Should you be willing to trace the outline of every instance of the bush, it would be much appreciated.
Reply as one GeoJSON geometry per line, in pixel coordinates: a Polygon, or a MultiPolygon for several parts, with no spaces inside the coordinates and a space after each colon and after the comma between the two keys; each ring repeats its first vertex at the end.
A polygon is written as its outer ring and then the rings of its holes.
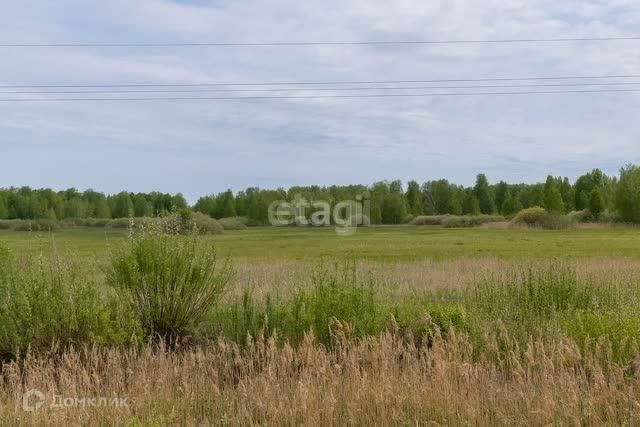
{"type": "Polygon", "coordinates": [[[579,211],[574,211],[567,214],[567,218],[569,222],[574,223],[583,223],[592,221],[593,217],[592,216],[588,209],[583,210],[579,211]]]}
{"type": "Polygon", "coordinates": [[[539,207],[534,207],[532,208],[524,209],[517,214],[512,221],[512,224],[522,225],[526,225],[530,227],[537,227],[550,230],[564,229],[569,228],[578,215],[576,214],[570,215],[563,215],[557,212],[548,212],[544,209],[539,207]]]}
{"type": "Polygon", "coordinates": [[[223,218],[218,221],[224,230],[237,230],[246,229],[247,227],[246,223],[242,221],[239,217],[232,217],[228,218],[223,218]]]}
{"type": "Polygon", "coordinates": [[[543,216],[539,225],[541,227],[548,230],[552,230],[567,229],[571,224],[571,220],[566,216],[556,212],[551,212],[543,216]]]}
{"type": "Polygon", "coordinates": [[[190,232],[195,226],[195,228],[199,234],[221,234],[224,232],[224,228],[222,224],[217,220],[199,212],[192,212],[187,224],[185,231],[190,232]]]}
{"type": "Polygon", "coordinates": [[[146,231],[132,236],[126,245],[114,254],[108,276],[108,282],[115,287],[126,292],[132,309],[138,316],[147,336],[170,339],[193,333],[197,325],[217,303],[225,291],[233,272],[228,263],[219,266],[214,250],[195,235],[187,237],[146,231]]]}
{"type": "Polygon", "coordinates": [[[427,226],[431,225],[433,226],[438,225],[442,225],[443,220],[448,216],[446,215],[436,215],[432,216],[418,216],[412,219],[410,223],[411,225],[422,226],[427,226]]]}
{"type": "Polygon", "coordinates": [[[530,226],[540,226],[543,220],[547,213],[546,210],[540,207],[532,207],[521,211],[516,215],[512,221],[512,223],[517,224],[524,224],[530,226]]]}
{"type": "Polygon", "coordinates": [[[321,266],[313,272],[311,288],[298,288],[292,297],[283,301],[267,293],[264,302],[256,303],[250,291],[245,291],[241,299],[231,302],[215,313],[213,332],[220,333],[237,342],[243,342],[248,335],[255,337],[261,334],[271,335],[276,332],[281,339],[295,345],[302,341],[305,333],[312,330],[316,339],[323,344],[328,345],[332,343],[332,325],[336,326],[336,321],[347,322],[352,326],[350,333],[354,338],[377,334],[383,330],[390,311],[386,311],[379,299],[373,281],[363,282],[356,279],[355,265],[349,263],[331,268],[321,266]]]}
{"type": "Polygon", "coordinates": [[[137,324],[133,318],[116,299],[116,295],[108,290],[101,292],[98,287],[78,265],[56,257],[41,259],[36,262],[22,263],[18,267],[6,250],[0,248],[0,294],[4,296],[0,303],[0,353],[4,359],[13,358],[25,352],[28,347],[37,352],[51,350],[53,346],[63,349],[73,345],[123,345],[136,334],[137,324]]]}
{"type": "Polygon", "coordinates": [[[129,218],[117,218],[110,220],[106,225],[106,227],[116,229],[127,229],[135,226],[135,223],[133,219],[129,218]]]}
{"type": "Polygon", "coordinates": [[[438,215],[436,216],[418,216],[411,221],[411,225],[439,225],[448,228],[458,228],[479,226],[488,223],[505,221],[504,216],[492,215],[469,215],[465,216],[447,215],[438,215]]]}
{"type": "Polygon", "coordinates": [[[7,230],[12,228],[12,222],[9,220],[0,220],[0,230],[7,230]]]}
{"type": "Polygon", "coordinates": [[[13,225],[13,231],[53,231],[58,229],[59,227],[58,223],[55,221],[47,219],[37,219],[33,220],[16,220],[13,225]]]}
{"type": "Polygon", "coordinates": [[[505,221],[505,217],[494,215],[479,215],[475,216],[448,216],[444,218],[442,222],[442,226],[446,228],[454,228],[473,227],[478,226],[489,223],[500,222],[505,221]]]}

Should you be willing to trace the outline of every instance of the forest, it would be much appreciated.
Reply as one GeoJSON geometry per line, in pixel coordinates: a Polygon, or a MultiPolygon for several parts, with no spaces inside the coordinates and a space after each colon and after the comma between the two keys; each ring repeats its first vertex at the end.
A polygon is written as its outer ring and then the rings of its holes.
{"type": "Polygon", "coordinates": [[[608,176],[598,168],[579,177],[573,183],[566,177],[547,176],[546,181],[532,184],[499,182],[491,184],[485,174],[478,174],[474,186],[467,187],[453,183],[446,179],[433,180],[422,183],[412,180],[405,185],[399,180],[375,182],[371,185],[293,186],[288,189],[280,188],[274,190],[251,187],[235,193],[231,190],[201,197],[190,207],[182,194],[120,192],[112,195],[90,190],[81,192],[74,188],[61,191],[15,187],[0,189],[0,219],[38,219],[61,220],[73,218],[94,218],[98,219],[160,216],[186,208],[217,218],[244,217],[249,225],[266,225],[268,221],[268,209],[271,202],[302,197],[308,200],[320,200],[336,203],[342,200],[354,200],[357,196],[367,195],[370,201],[370,224],[401,224],[421,215],[499,215],[510,217],[527,208],[542,207],[547,211],[562,214],[578,211],[588,211],[593,220],[619,221],[629,223],[640,223],[640,166],[629,165],[621,169],[619,176],[608,176]]]}

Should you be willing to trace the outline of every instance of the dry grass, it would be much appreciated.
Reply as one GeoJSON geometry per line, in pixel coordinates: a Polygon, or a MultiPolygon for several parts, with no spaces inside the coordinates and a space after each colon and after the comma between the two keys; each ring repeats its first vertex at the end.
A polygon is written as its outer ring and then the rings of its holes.
{"type": "MultiPolygon", "coordinates": [[[[374,277],[391,295],[401,297],[413,294],[417,292],[460,289],[473,284],[480,278],[489,276],[495,278],[508,276],[511,272],[524,266],[539,267],[548,266],[554,260],[534,261],[513,261],[490,257],[486,258],[475,257],[440,261],[428,260],[380,262],[361,260],[357,262],[357,270],[360,278],[374,277]]],[[[286,296],[298,287],[311,286],[311,272],[318,267],[318,262],[296,260],[262,261],[238,259],[234,261],[237,272],[228,297],[235,298],[248,288],[253,289],[256,296],[261,296],[269,292],[276,292],[286,296]]],[[[581,281],[599,282],[610,279],[623,283],[633,283],[640,282],[640,260],[619,258],[590,258],[571,261],[581,281]]]]}
{"type": "Polygon", "coordinates": [[[490,337],[480,359],[473,361],[471,344],[465,336],[452,334],[445,341],[437,336],[431,347],[418,347],[397,335],[391,319],[388,332],[358,342],[349,338],[350,325],[338,322],[333,325],[334,345],[331,350],[315,345],[309,335],[298,349],[276,346],[273,339],[258,338],[245,349],[221,340],[205,349],[182,352],[72,350],[57,358],[39,357],[27,358],[21,366],[14,364],[4,366],[0,391],[0,418],[7,424],[55,425],[136,423],[185,425],[198,423],[242,425],[263,424],[378,424],[422,424],[430,421],[440,424],[546,425],[551,424],[591,425],[595,424],[632,425],[640,423],[640,378],[637,361],[628,366],[618,366],[609,358],[606,342],[601,342],[593,352],[582,355],[572,340],[531,340],[526,348],[520,349],[499,331],[490,337]],[[24,412],[21,407],[21,394],[33,388],[65,397],[129,397],[129,407],[69,408],[49,408],[49,400],[35,413],[24,412]],[[510,347],[509,358],[498,359],[498,347],[510,347]]]}

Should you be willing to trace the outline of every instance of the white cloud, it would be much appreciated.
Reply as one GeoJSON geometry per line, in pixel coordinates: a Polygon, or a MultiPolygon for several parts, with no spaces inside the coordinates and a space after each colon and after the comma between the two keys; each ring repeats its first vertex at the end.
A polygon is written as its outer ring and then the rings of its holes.
{"type": "MultiPolygon", "coordinates": [[[[397,177],[423,180],[442,176],[467,183],[478,170],[487,171],[493,179],[541,180],[546,172],[571,175],[601,164],[612,165],[640,159],[637,150],[639,95],[634,93],[557,95],[178,102],[156,103],[0,103],[0,152],[3,158],[0,181],[13,185],[92,186],[116,192],[131,179],[131,187],[181,190],[193,194],[249,185],[272,185],[259,179],[270,177],[275,184],[361,182],[397,177]],[[104,163],[88,176],[87,169],[74,167],[76,161],[91,162],[93,149],[104,163]],[[52,175],[43,163],[56,162],[66,173],[52,175]],[[50,156],[29,156],[43,147],[55,147],[50,156]]],[[[94,3],[67,0],[51,3],[27,1],[10,5],[0,19],[4,41],[149,41],[330,41],[355,40],[537,38],[633,35],[640,22],[640,6],[631,1],[531,1],[519,0],[478,2],[401,0],[396,2],[355,0],[351,1],[296,2],[289,0],[197,3],[143,0],[94,3]]],[[[637,40],[623,42],[405,46],[323,46],[307,47],[127,49],[2,49],[0,65],[0,84],[63,83],[327,81],[621,74],[635,73],[640,65],[637,40]]]]}

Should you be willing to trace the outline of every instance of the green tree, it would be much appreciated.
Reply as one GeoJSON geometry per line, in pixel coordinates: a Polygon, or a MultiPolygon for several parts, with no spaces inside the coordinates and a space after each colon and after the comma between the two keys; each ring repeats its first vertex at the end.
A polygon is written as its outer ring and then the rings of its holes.
{"type": "Polygon", "coordinates": [[[501,209],[501,214],[505,216],[509,216],[514,214],[515,213],[514,206],[514,201],[511,192],[508,192],[505,197],[502,204],[501,209]]]}
{"type": "Polygon", "coordinates": [[[7,219],[9,215],[9,211],[6,196],[0,192],[0,219],[7,219]]]}
{"type": "Polygon", "coordinates": [[[404,199],[401,194],[393,193],[386,196],[383,201],[381,208],[381,218],[383,224],[401,224],[405,219],[407,215],[406,207],[404,199]]]}
{"type": "Polygon", "coordinates": [[[463,213],[466,215],[478,215],[482,214],[479,201],[473,190],[469,189],[465,193],[465,201],[463,207],[463,213]]]}
{"type": "Polygon", "coordinates": [[[413,215],[422,215],[424,211],[423,210],[423,206],[422,195],[419,184],[415,181],[408,181],[406,196],[409,214],[410,213],[413,215]]]}
{"type": "Polygon", "coordinates": [[[553,177],[549,175],[545,184],[544,191],[544,206],[546,210],[550,212],[563,213],[565,208],[563,200],[560,192],[553,177]]]}
{"type": "Polygon", "coordinates": [[[124,191],[117,194],[114,199],[114,207],[112,210],[112,214],[114,218],[125,218],[129,217],[133,215],[133,203],[129,193],[124,191]]]}
{"type": "Polygon", "coordinates": [[[616,208],[622,220],[627,222],[640,223],[640,167],[630,165],[622,169],[621,168],[620,179],[617,186],[616,195],[616,208]]]}
{"type": "Polygon", "coordinates": [[[590,198],[589,209],[591,213],[595,219],[599,219],[600,215],[604,210],[604,201],[600,189],[597,187],[595,187],[590,194],[590,198]]]}
{"type": "Polygon", "coordinates": [[[224,194],[223,198],[222,211],[222,217],[226,218],[231,217],[236,217],[235,203],[235,199],[232,190],[227,190],[224,194]]]}
{"type": "Polygon", "coordinates": [[[496,212],[496,208],[493,196],[486,175],[480,173],[477,177],[475,186],[473,192],[478,201],[481,213],[486,214],[492,214],[496,212]]]}
{"type": "Polygon", "coordinates": [[[578,210],[584,210],[589,209],[590,198],[586,190],[582,190],[580,193],[577,204],[578,210]]]}
{"type": "Polygon", "coordinates": [[[502,211],[502,207],[509,193],[509,187],[507,183],[501,180],[495,187],[494,191],[495,197],[495,204],[501,214],[506,215],[502,211]]]}
{"type": "Polygon", "coordinates": [[[153,215],[153,207],[150,202],[147,201],[144,194],[138,193],[134,198],[133,205],[134,217],[147,217],[153,215]]]}

